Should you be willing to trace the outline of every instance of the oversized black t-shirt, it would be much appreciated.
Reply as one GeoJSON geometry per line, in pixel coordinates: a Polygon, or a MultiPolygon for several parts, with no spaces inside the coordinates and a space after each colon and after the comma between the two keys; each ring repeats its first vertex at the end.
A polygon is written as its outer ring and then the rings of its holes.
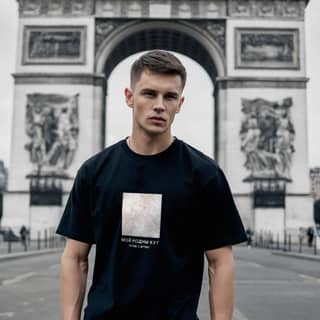
{"type": "Polygon", "coordinates": [[[96,253],[93,279],[84,316],[84,320],[118,320],[126,318],[144,320],[195,320],[203,275],[204,251],[238,243],[246,240],[245,232],[224,174],[214,161],[189,145],[176,138],[172,144],[164,151],[155,155],[140,155],[132,151],[123,140],[107,148],[84,163],[78,172],[57,232],[62,235],[76,240],[96,245],[96,253]]]}

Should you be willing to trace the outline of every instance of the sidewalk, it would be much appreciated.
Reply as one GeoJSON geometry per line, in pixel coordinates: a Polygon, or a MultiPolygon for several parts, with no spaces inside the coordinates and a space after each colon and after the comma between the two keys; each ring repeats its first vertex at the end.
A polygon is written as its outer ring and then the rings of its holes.
{"type": "Polygon", "coordinates": [[[284,246],[282,242],[277,248],[277,244],[273,243],[272,245],[268,244],[264,245],[253,245],[252,247],[261,249],[270,250],[273,255],[283,256],[301,259],[308,260],[316,261],[320,261],[320,249],[318,246],[316,253],[318,254],[315,254],[315,248],[313,247],[308,247],[307,244],[303,244],[300,249],[299,244],[293,244],[284,246]]]}
{"type": "Polygon", "coordinates": [[[14,253],[4,254],[0,254],[0,262],[5,261],[13,260],[18,259],[30,257],[43,255],[46,254],[51,254],[55,253],[62,252],[63,248],[54,248],[50,249],[45,249],[30,251],[26,251],[14,253]]]}
{"type": "Polygon", "coordinates": [[[294,258],[305,259],[303,260],[319,261],[320,263],[320,251],[318,255],[302,253],[294,252],[290,251],[292,252],[278,250],[276,251],[272,250],[271,253],[274,255],[290,257],[294,258]]]}
{"type": "Polygon", "coordinates": [[[59,252],[62,252],[64,246],[64,242],[60,241],[43,241],[33,240],[28,243],[27,250],[24,250],[22,243],[18,241],[9,243],[7,242],[0,242],[0,261],[3,261],[16,259],[41,255],[59,252]]]}

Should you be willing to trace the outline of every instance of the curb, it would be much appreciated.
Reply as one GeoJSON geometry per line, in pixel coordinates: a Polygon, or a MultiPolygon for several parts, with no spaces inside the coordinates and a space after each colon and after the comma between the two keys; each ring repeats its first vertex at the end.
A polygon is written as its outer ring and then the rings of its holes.
{"type": "Polygon", "coordinates": [[[13,253],[0,255],[0,262],[2,261],[6,261],[18,259],[31,257],[43,255],[47,254],[51,254],[55,253],[62,252],[63,248],[54,248],[52,249],[48,249],[38,250],[23,252],[13,253]]]}
{"type": "Polygon", "coordinates": [[[320,256],[307,254],[293,253],[287,252],[275,251],[271,251],[271,254],[280,256],[284,256],[288,257],[297,258],[305,260],[317,261],[320,262],[320,256]]]}

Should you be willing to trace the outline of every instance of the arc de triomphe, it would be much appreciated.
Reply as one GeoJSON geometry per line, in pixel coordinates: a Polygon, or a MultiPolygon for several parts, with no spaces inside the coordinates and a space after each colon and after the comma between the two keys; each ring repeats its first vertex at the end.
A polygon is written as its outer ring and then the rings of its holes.
{"type": "Polygon", "coordinates": [[[204,68],[213,82],[215,91],[215,158],[227,174],[245,225],[257,229],[283,233],[284,229],[291,231],[312,224],[312,200],[310,194],[307,151],[305,32],[304,13],[308,0],[203,0],[193,1],[159,0],[123,1],[109,0],[19,0],[19,24],[14,99],[12,143],[8,190],[4,197],[4,215],[1,224],[19,227],[23,224],[31,228],[32,235],[45,228],[55,228],[78,167],[84,160],[104,147],[106,99],[108,76],[120,61],[134,53],[155,48],[171,50],[189,56],[204,68]]]}

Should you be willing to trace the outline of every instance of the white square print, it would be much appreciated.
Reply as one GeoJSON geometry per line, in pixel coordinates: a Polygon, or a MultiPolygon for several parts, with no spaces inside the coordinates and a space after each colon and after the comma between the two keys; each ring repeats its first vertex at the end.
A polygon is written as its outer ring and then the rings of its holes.
{"type": "Polygon", "coordinates": [[[142,237],[155,238],[160,238],[161,213],[162,201],[162,194],[130,193],[123,193],[122,214],[122,236],[142,237]]]}

